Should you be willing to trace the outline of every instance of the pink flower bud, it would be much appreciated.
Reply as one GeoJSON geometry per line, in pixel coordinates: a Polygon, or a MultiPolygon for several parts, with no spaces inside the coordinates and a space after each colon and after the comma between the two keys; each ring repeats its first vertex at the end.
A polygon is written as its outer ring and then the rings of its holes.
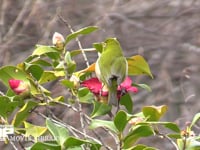
{"type": "Polygon", "coordinates": [[[25,93],[25,95],[29,94],[30,91],[30,87],[28,83],[21,80],[14,79],[10,79],[9,82],[10,88],[18,95],[24,95],[25,93]]]}
{"type": "Polygon", "coordinates": [[[57,32],[55,32],[53,36],[52,41],[53,45],[55,45],[58,50],[63,50],[64,48],[65,40],[62,34],[61,34],[57,32]]]}

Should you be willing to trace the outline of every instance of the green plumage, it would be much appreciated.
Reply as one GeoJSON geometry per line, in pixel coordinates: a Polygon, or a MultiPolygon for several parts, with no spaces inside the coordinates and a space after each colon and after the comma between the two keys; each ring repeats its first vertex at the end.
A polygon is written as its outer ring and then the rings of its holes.
{"type": "Polygon", "coordinates": [[[122,49],[118,41],[114,38],[108,38],[103,44],[103,50],[101,55],[98,59],[96,63],[95,71],[97,76],[102,83],[106,86],[107,86],[109,92],[108,103],[111,105],[113,105],[117,106],[118,102],[117,97],[117,88],[124,80],[127,75],[127,71],[128,69],[127,65],[127,61],[125,57],[123,56],[122,49]]]}

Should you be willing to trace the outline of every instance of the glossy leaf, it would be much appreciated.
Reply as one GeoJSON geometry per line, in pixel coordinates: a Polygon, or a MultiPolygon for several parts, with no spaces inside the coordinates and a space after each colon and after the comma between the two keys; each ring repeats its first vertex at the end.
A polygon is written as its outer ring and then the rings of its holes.
{"type": "Polygon", "coordinates": [[[78,93],[78,97],[80,102],[85,103],[92,103],[94,99],[94,97],[92,93],[90,92],[88,88],[79,88],[78,93]]]}
{"type": "Polygon", "coordinates": [[[129,93],[127,93],[121,97],[120,100],[120,104],[124,106],[125,106],[126,110],[127,108],[128,113],[132,113],[133,107],[133,102],[131,97],[129,93]]]}
{"type": "Polygon", "coordinates": [[[190,128],[192,128],[194,124],[196,124],[198,120],[199,122],[200,117],[200,113],[196,113],[198,114],[194,114],[196,115],[194,116],[191,124],[190,123],[190,128]]]}
{"type": "Polygon", "coordinates": [[[8,88],[9,86],[8,81],[11,79],[15,79],[22,80],[26,82],[29,82],[27,78],[27,76],[25,72],[21,70],[16,67],[12,66],[6,66],[1,68],[0,69],[0,79],[8,88]]]}
{"type": "Polygon", "coordinates": [[[69,136],[68,130],[64,127],[53,122],[49,119],[46,120],[46,125],[48,129],[53,136],[55,140],[56,140],[59,145],[63,146],[63,145],[65,141],[69,136]]]}
{"type": "Polygon", "coordinates": [[[67,72],[71,74],[75,71],[76,67],[76,64],[74,60],[72,60],[70,52],[66,52],[65,57],[65,62],[67,66],[67,72]]]}
{"type": "Polygon", "coordinates": [[[176,124],[172,122],[164,122],[154,121],[156,122],[152,121],[148,122],[147,120],[147,122],[143,122],[142,124],[157,125],[163,125],[164,127],[169,129],[174,132],[180,133],[181,130],[180,129],[177,124],[176,124]]]}
{"type": "Polygon", "coordinates": [[[79,35],[83,35],[90,34],[90,33],[95,31],[99,28],[95,26],[89,26],[84,28],[83,28],[70,34],[66,37],[66,43],[67,43],[73,39],[77,38],[79,35]]]}
{"type": "Polygon", "coordinates": [[[137,84],[133,83],[132,86],[134,86],[142,88],[150,92],[152,91],[151,87],[146,84],[137,84]]]}
{"type": "Polygon", "coordinates": [[[167,122],[163,124],[165,127],[175,132],[179,133],[180,131],[180,129],[177,124],[171,122],[167,122]]]}
{"type": "Polygon", "coordinates": [[[119,111],[116,115],[114,119],[114,123],[119,132],[123,132],[123,131],[126,126],[128,122],[128,118],[126,112],[124,111],[119,111]]]}
{"type": "Polygon", "coordinates": [[[67,149],[71,147],[75,147],[80,146],[84,144],[88,144],[91,145],[90,150],[100,150],[98,149],[102,146],[96,143],[94,143],[92,142],[87,140],[83,140],[79,138],[71,137],[70,137],[68,138],[67,139],[64,144],[65,148],[67,148],[67,149]]]}
{"type": "Polygon", "coordinates": [[[4,96],[0,96],[0,116],[5,117],[3,118],[7,118],[19,104],[19,102],[17,101],[11,101],[11,98],[4,96]]]}
{"type": "Polygon", "coordinates": [[[74,82],[73,82],[69,80],[65,80],[67,79],[61,81],[62,85],[63,85],[67,88],[74,88],[74,82]]]}
{"type": "Polygon", "coordinates": [[[180,139],[181,137],[181,135],[176,133],[172,134],[174,133],[170,134],[167,134],[168,137],[172,139],[172,138],[175,139],[180,139]]]}
{"type": "Polygon", "coordinates": [[[38,139],[41,135],[45,133],[47,129],[46,127],[38,126],[31,124],[25,121],[24,122],[24,126],[26,131],[25,136],[28,137],[33,136],[35,141],[38,141],[38,139]]]}
{"type": "Polygon", "coordinates": [[[124,138],[123,143],[124,141],[123,146],[124,149],[132,147],[137,140],[143,137],[145,137],[153,135],[154,133],[150,126],[144,125],[138,125],[131,130],[133,131],[130,131],[128,135],[124,138]]]}
{"type": "Polygon", "coordinates": [[[63,96],[59,96],[55,98],[52,100],[55,102],[64,102],[64,97],[63,96]]]}
{"type": "Polygon", "coordinates": [[[59,77],[61,77],[65,76],[65,75],[64,71],[44,71],[39,81],[40,85],[41,84],[55,80],[59,77]]]}
{"type": "Polygon", "coordinates": [[[111,106],[101,102],[95,101],[93,101],[93,111],[91,115],[92,118],[98,117],[99,116],[107,114],[109,112],[110,112],[112,107],[111,106]]]}
{"type": "Polygon", "coordinates": [[[37,102],[33,101],[30,101],[26,102],[26,103],[16,114],[12,122],[12,125],[16,126],[14,127],[19,127],[17,126],[21,125],[22,122],[26,120],[25,119],[29,116],[30,112],[29,111],[34,108],[37,104],[37,102]]]}
{"type": "Polygon", "coordinates": [[[101,120],[96,119],[92,120],[92,121],[90,125],[90,129],[95,129],[101,127],[105,127],[112,131],[116,133],[118,133],[118,131],[113,122],[111,121],[101,120]]]}
{"type": "Polygon", "coordinates": [[[157,121],[165,114],[167,110],[167,106],[165,105],[161,105],[163,106],[144,106],[142,109],[142,111],[144,115],[147,119],[147,121],[157,121]]]}
{"type": "Polygon", "coordinates": [[[71,58],[72,57],[76,56],[80,54],[81,54],[81,50],[74,50],[70,51],[71,58]]]}
{"type": "Polygon", "coordinates": [[[37,45],[36,49],[34,50],[32,54],[33,56],[36,55],[42,55],[50,53],[58,53],[58,52],[55,47],[42,45],[37,45]]]}
{"type": "Polygon", "coordinates": [[[33,144],[31,148],[29,149],[32,150],[61,150],[61,146],[56,144],[57,143],[51,143],[47,142],[49,143],[45,142],[38,142],[34,144],[33,144]]]}
{"type": "Polygon", "coordinates": [[[148,63],[146,61],[143,57],[139,55],[134,55],[136,56],[133,56],[129,58],[127,58],[128,64],[128,75],[140,75],[144,74],[148,75],[153,78],[153,76],[150,70],[148,63]]]}
{"type": "Polygon", "coordinates": [[[35,79],[39,80],[42,75],[44,70],[42,69],[43,68],[38,65],[33,65],[28,63],[24,63],[25,65],[26,72],[27,70],[30,74],[31,72],[31,74],[35,79]]]}
{"type": "Polygon", "coordinates": [[[48,62],[48,61],[40,59],[39,59],[35,61],[30,62],[32,63],[31,64],[39,65],[42,66],[46,66],[44,67],[48,66],[46,67],[50,66],[52,65],[48,62]]]}

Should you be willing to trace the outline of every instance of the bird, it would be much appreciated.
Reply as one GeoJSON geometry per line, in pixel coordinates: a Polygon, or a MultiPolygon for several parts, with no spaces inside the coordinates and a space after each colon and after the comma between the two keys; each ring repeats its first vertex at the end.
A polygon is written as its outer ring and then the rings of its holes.
{"type": "Polygon", "coordinates": [[[107,38],[103,43],[102,41],[102,46],[103,46],[101,54],[98,58],[95,64],[95,72],[97,77],[102,83],[102,87],[106,87],[108,90],[108,104],[110,105],[119,106],[119,102],[117,96],[117,89],[120,84],[124,81],[128,73],[128,64],[126,59],[123,54],[122,49],[119,42],[116,38],[107,38]]]}

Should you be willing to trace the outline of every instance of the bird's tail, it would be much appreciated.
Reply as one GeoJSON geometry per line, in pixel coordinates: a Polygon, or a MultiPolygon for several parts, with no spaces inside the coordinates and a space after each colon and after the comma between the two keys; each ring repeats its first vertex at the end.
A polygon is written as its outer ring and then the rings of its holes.
{"type": "Polygon", "coordinates": [[[112,87],[114,88],[110,88],[109,91],[108,100],[108,104],[111,105],[118,106],[118,102],[117,91],[117,87],[112,87]]]}

